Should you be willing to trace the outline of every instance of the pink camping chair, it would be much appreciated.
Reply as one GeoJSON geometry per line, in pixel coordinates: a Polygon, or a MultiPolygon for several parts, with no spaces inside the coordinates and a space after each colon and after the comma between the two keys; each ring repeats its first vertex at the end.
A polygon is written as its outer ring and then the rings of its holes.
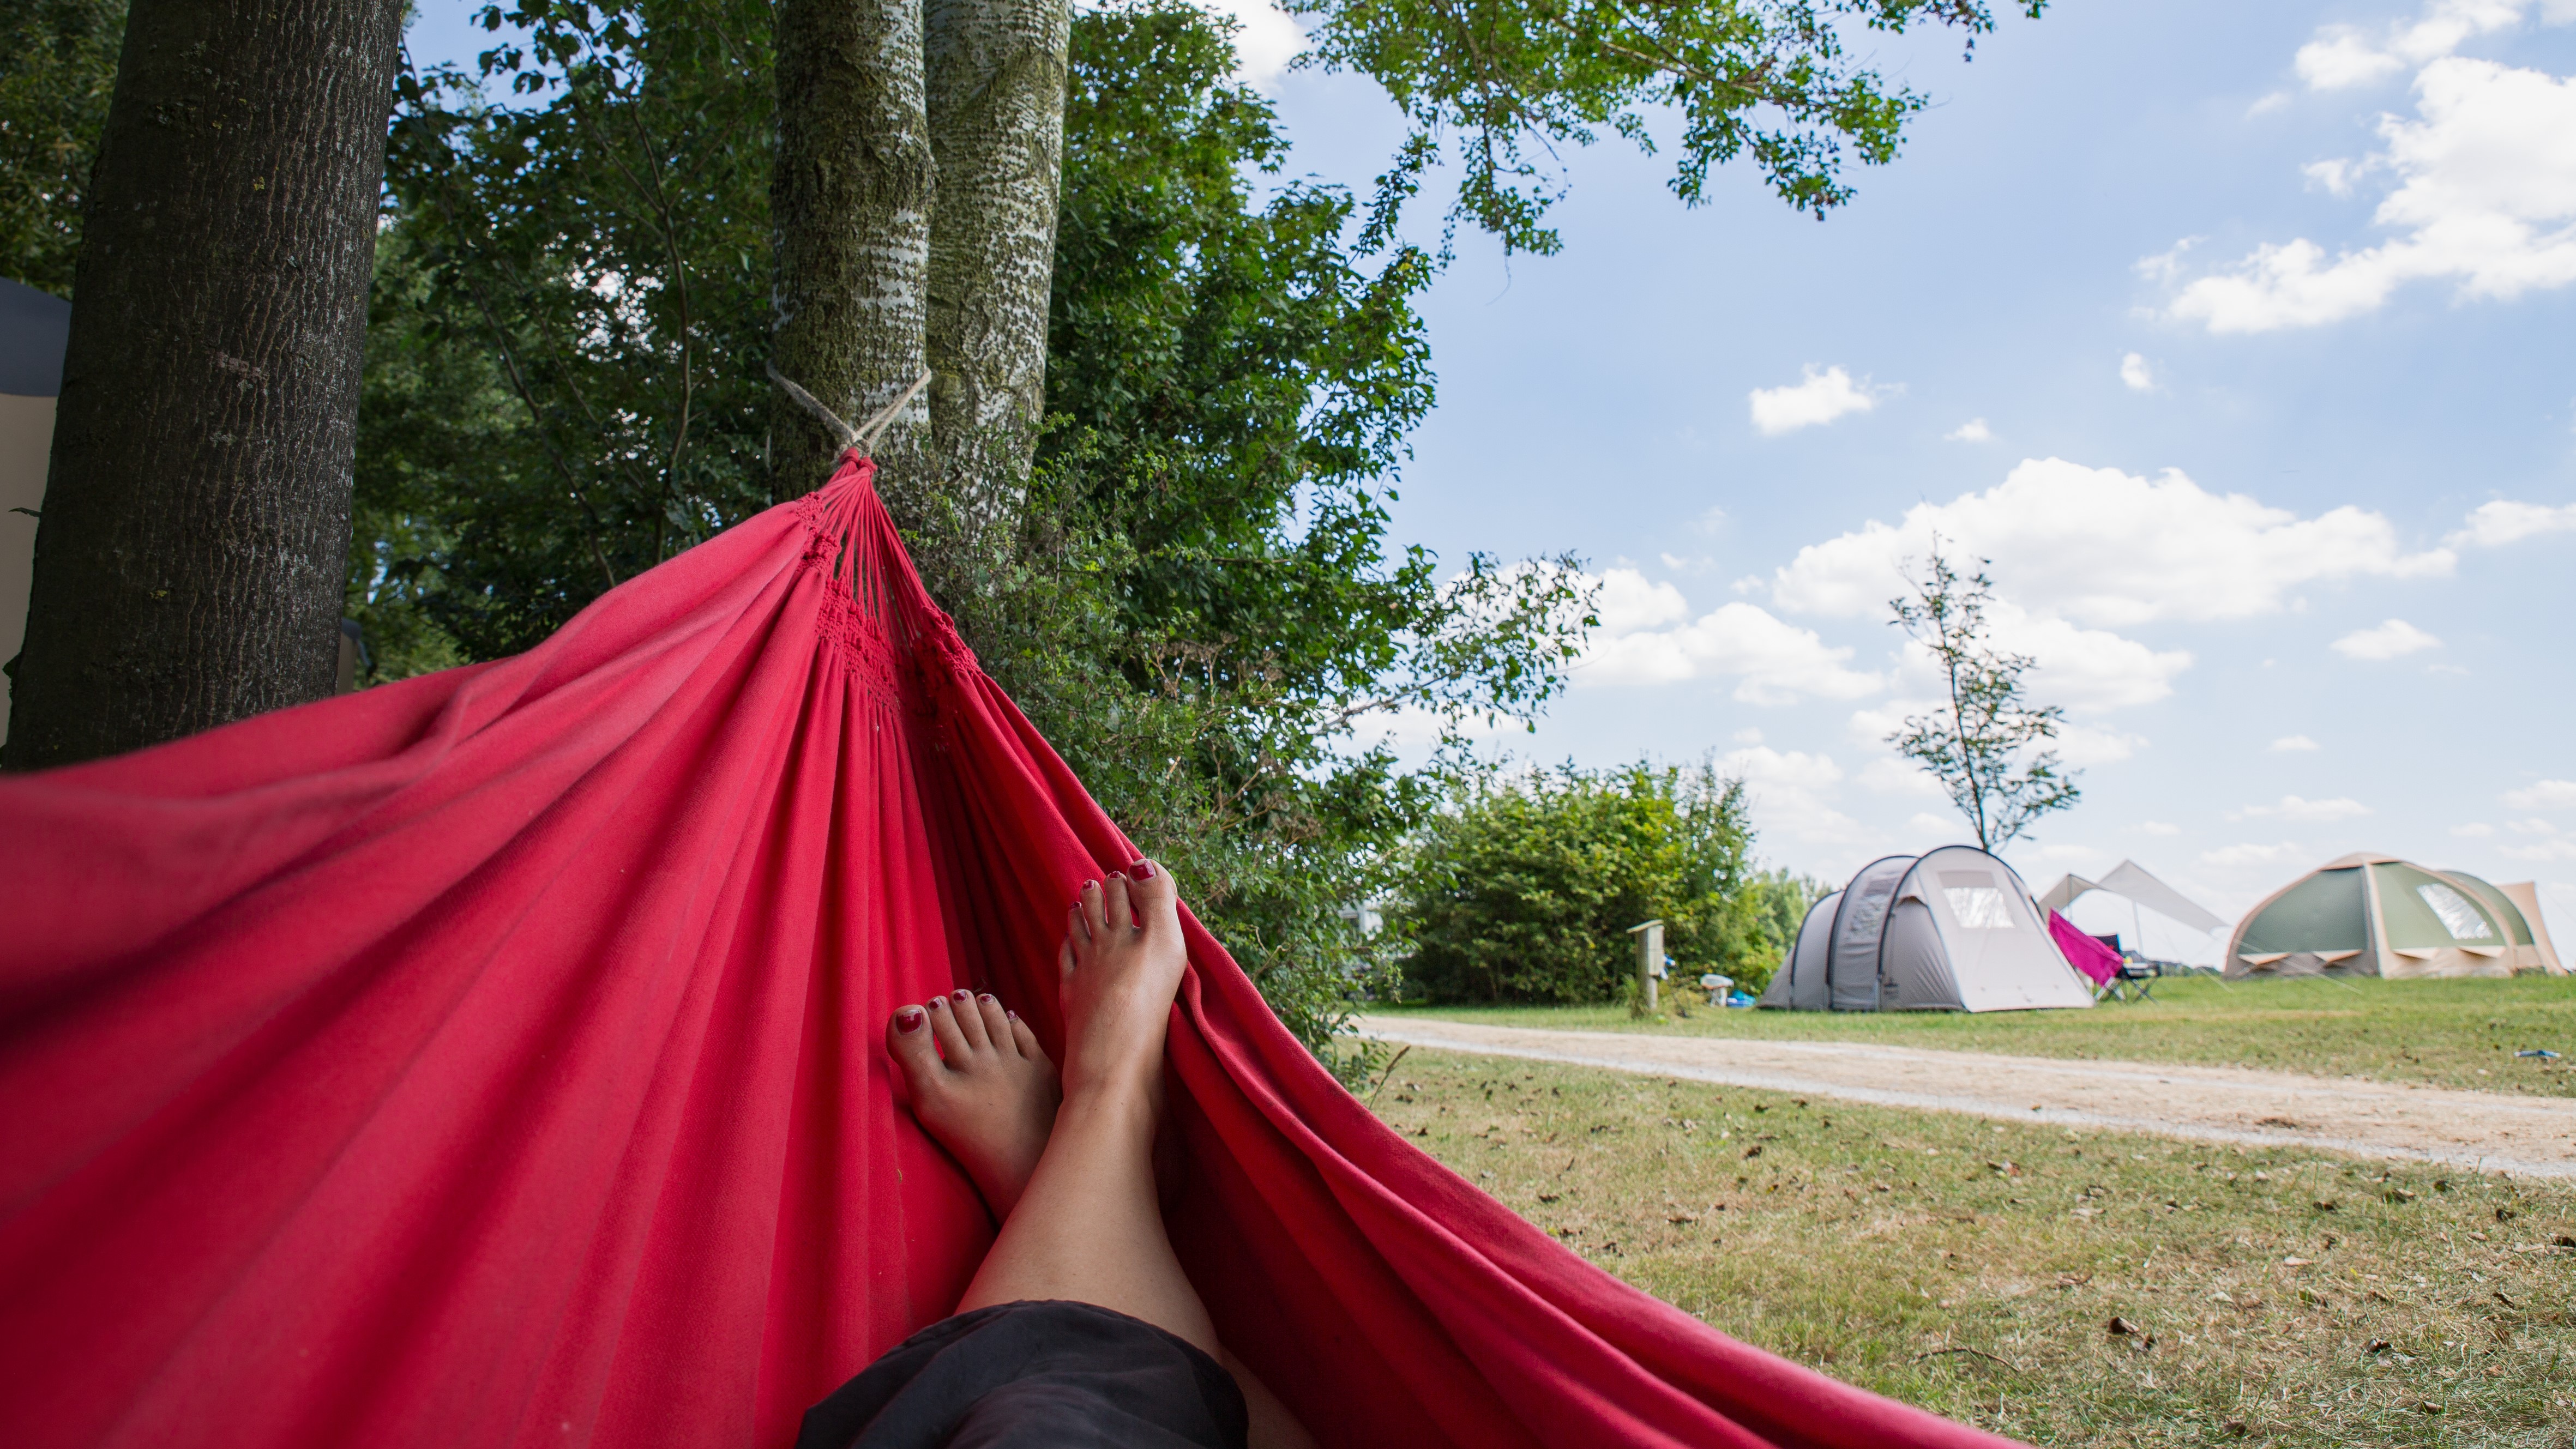
{"type": "Polygon", "coordinates": [[[2048,927],[2051,937],[2070,964],[2093,984],[2097,1000],[2106,994],[2115,995],[2125,974],[2120,954],[2074,925],[2052,909],[2048,914],[2048,927]]]}

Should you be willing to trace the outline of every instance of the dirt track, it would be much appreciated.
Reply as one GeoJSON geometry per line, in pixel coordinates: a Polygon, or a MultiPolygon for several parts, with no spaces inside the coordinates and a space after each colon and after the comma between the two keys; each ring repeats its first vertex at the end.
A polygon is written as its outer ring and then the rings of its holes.
{"type": "Polygon", "coordinates": [[[1363,1034],[1393,1043],[1487,1055],[1518,1057],[1930,1110],[2143,1132],[2200,1140],[2301,1145],[2375,1157],[2412,1159],[2533,1177],[2576,1178],[2576,1100],[2549,1099],[2214,1067],[2022,1057],[1838,1042],[1772,1041],[1516,1028],[1412,1018],[1366,1018],[1363,1034]]]}

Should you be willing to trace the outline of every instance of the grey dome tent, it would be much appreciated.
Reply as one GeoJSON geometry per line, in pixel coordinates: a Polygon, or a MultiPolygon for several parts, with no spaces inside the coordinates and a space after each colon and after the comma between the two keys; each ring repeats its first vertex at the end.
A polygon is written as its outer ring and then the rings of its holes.
{"type": "Polygon", "coordinates": [[[2329,862],[2269,896],[2244,917],[2231,937],[2225,957],[2226,976],[2374,975],[2384,977],[2508,976],[2524,970],[2564,974],[2540,917],[2536,893],[2527,882],[2499,887],[2466,872],[2431,870],[2392,856],[2357,852],[2329,862]]]}
{"type": "Polygon", "coordinates": [[[1996,1010],[2091,1007],[2093,992],[2055,947],[2043,916],[2020,879],[2003,861],[1975,847],[1947,846],[1923,856],[1889,856],[1861,868],[1846,888],[1811,908],[1788,957],[1758,1003],[1765,1007],[1812,1010],[1996,1010]]]}

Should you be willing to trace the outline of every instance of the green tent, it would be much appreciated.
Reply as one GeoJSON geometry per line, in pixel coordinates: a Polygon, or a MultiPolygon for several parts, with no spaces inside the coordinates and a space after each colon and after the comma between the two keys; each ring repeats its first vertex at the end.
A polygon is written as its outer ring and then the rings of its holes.
{"type": "Polygon", "coordinates": [[[2236,927],[2225,956],[2225,975],[2375,975],[2385,977],[2507,976],[2530,970],[2564,974],[2540,917],[2536,891],[2529,882],[2499,887],[2466,872],[2430,870],[2394,857],[2367,853],[2344,856],[2304,876],[2258,904],[2236,927]]]}

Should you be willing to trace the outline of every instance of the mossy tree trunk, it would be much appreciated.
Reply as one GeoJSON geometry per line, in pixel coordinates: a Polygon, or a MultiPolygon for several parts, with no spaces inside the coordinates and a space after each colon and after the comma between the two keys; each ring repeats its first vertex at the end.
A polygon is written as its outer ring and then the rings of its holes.
{"type": "Polygon", "coordinates": [[[931,236],[928,333],[932,435],[963,512],[980,529],[1012,522],[1023,492],[1045,399],[1045,368],[1067,91],[1070,12],[1063,0],[926,0],[928,112],[940,183],[931,236]]]}
{"type": "MultiPolygon", "coordinates": [[[[924,369],[934,164],[925,108],[921,0],[781,0],[776,9],[777,146],[772,198],[776,276],[773,365],[854,425],[911,387],[924,369]]],[[[829,430],[783,395],[775,402],[774,472],[783,493],[808,492],[826,481],[840,446],[829,430]]],[[[917,400],[877,445],[889,497],[924,474],[926,408],[917,400]]]]}
{"type": "MultiPolygon", "coordinates": [[[[956,604],[984,569],[987,550],[1011,535],[1041,420],[1071,19],[1061,0],[903,0],[782,0],[777,12],[778,145],[773,200],[778,276],[774,365],[854,425],[888,403],[929,369],[933,387],[877,444],[881,486],[935,591],[956,604]]],[[[838,446],[826,428],[783,397],[776,408],[779,468],[789,487],[813,488],[824,479],[838,446]]]]}
{"type": "Polygon", "coordinates": [[[66,764],[150,745],[330,692],[336,673],[364,332],[402,0],[134,0],[93,178],[46,497],[38,532],[26,645],[15,665],[7,765],[18,770],[66,764]]]}

